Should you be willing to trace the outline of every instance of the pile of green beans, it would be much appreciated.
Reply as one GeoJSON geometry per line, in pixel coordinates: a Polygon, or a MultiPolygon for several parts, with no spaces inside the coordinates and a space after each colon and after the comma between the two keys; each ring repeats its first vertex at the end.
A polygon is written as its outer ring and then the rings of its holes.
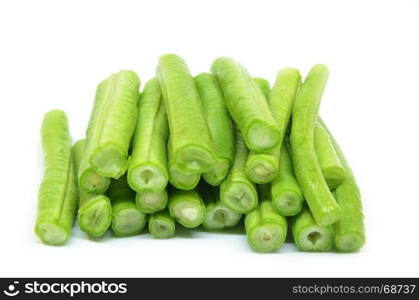
{"type": "Polygon", "coordinates": [[[113,74],[98,85],[93,107],[85,137],[72,145],[66,114],[60,110],[53,110],[45,114],[41,129],[45,171],[40,188],[35,233],[46,245],[63,245],[69,240],[75,219],[87,237],[100,238],[110,231],[112,235],[122,237],[140,234],[146,226],[153,238],[166,239],[176,235],[176,227],[195,228],[200,226],[209,231],[219,231],[239,226],[245,229],[249,246],[257,252],[275,252],[288,240],[292,240],[298,249],[309,252],[337,251],[342,252],[357,252],[365,243],[364,224],[360,191],[342,150],[318,113],[329,74],[325,65],[314,65],[302,83],[298,69],[288,68],[279,70],[273,85],[263,78],[255,78],[240,64],[228,57],[217,58],[210,67],[211,72],[192,76],[185,61],[177,55],[168,54],[160,57],[155,77],[149,80],[140,93],[140,80],[136,73],[126,70],[113,74]]]}

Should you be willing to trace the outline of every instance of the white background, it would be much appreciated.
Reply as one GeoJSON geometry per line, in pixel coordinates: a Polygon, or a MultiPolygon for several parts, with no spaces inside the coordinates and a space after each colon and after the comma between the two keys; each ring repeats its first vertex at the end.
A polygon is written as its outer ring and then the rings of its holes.
{"type": "Polygon", "coordinates": [[[418,41],[419,1],[311,1],[228,1],[224,0],[198,1],[16,1],[0,1],[0,124],[1,136],[0,159],[0,276],[419,276],[419,171],[419,46],[418,41]],[[193,74],[209,70],[210,63],[218,56],[231,56],[246,66],[254,76],[263,76],[272,81],[280,67],[298,67],[304,75],[313,64],[320,62],[329,65],[331,75],[321,108],[321,113],[343,148],[362,189],[366,217],[367,243],[359,254],[310,254],[297,252],[292,244],[285,245],[278,253],[261,255],[252,252],[248,247],[244,236],[239,234],[207,234],[200,232],[185,233],[171,240],[153,240],[148,234],[126,239],[107,238],[99,242],[90,241],[77,229],[66,247],[50,247],[42,245],[33,233],[38,189],[42,174],[42,158],[39,130],[43,114],[50,109],[61,108],[68,113],[72,134],[75,140],[83,136],[94,96],[96,84],[111,73],[126,68],[135,70],[144,82],[153,76],[159,55],[170,52],[177,53],[186,59],[193,74]]]}

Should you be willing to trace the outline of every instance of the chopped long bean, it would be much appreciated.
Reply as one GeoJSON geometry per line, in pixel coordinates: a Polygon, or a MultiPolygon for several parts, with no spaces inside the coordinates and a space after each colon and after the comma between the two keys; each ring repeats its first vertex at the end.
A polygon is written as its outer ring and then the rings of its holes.
{"type": "Polygon", "coordinates": [[[44,173],[41,185],[40,184],[38,203],[38,213],[35,226],[35,232],[42,242],[49,245],[61,245],[66,243],[70,236],[76,212],[77,202],[77,188],[76,179],[71,150],[71,138],[69,133],[68,122],[67,118],[64,112],[60,110],[54,110],[45,114],[42,125],[41,132],[44,157],[44,173]]]}
{"type": "Polygon", "coordinates": [[[234,151],[234,138],[232,122],[225,105],[225,103],[223,95],[214,76],[208,73],[202,73],[195,77],[196,85],[204,108],[206,120],[209,128],[217,157],[217,162],[213,168],[202,174],[203,178],[211,185],[219,185],[226,176],[233,161],[234,151]]]}
{"type": "Polygon", "coordinates": [[[303,206],[304,198],[295,176],[291,158],[288,151],[288,147],[286,143],[283,143],[281,151],[281,156],[279,174],[271,184],[271,194],[273,206],[277,212],[283,216],[293,216],[299,213],[303,206]]]}
{"type": "Polygon", "coordinates": [[[239,214],[248,213],[257,207],[258,203],[258,197],[255,184],[247,177],[245,170],[245,166],[249,152],[238,129],[236,127],[235,134],[235,155],[233,164],[226,179],[222,183],[220,187],[220,197],[222,202],[239,214]]]}
{"type": "Polygon", "coordinates": [[[149,192],[159,192],[163,191],[167,184],[168,180],[166,144],[168,136],[168,125],[159,84],[158,79],[154,78],[147,82],[138,105],[138,117],[137,126],[134,134],[132,154],[129,162],[128,173],[128,182],[132,189],[140,193],[149,192]]]}
{"type": "Polygon", "coordinates": [[[205,118],[203,107],[194,81],[185,62],[181,57],[172,54],[168,54],[160,57],[157,69],[157,77],[160,83],[166,110],[172,143],[173,151],[173,159],[180,169],[186,173],[201,173],[207,171],[213,167],[217,160],[209,128],[205,118]]]}
{"type": "Polygon", "coordinates": [[[146,224],[147,216],[136,207],[135,200],[135,192],[131,190],[127,182],[126,175],[116,180],[112,180],[111,184],[107,192],[108,197],[111,199],[112,207],[112,222],[111,229],[116,236],[129,236],[137,234],[141,232],[146,224]]]}
{"type": "Polygon", "coordinates": [[[269,187],[265,185],[259,185],[259,197],[261,202],[258,208],[245,216],[245,228],[249,244],[255,251],[262,252],[271,252],[280,248],[285,241],[287,233],[287,226],[288,228],[287,220],[276,212],[273,207],[270,195],[269,187]]]}
{"type": "Polygon", "coordinates": [[[220,191],[218,187],[214,187],[203,183],[199,187],[200,193],[205,203],[207,214],[205,220],[203,224],[204,228],[208,230],[218,230],[230,227],[236,226],[239,222],[242,216],[236,212],[220,201],[220,191]]]}
{"type": "Polygon", "coordinates": [[[171,188],[169,194],[169,201],[168,205],[169,211],[171,216],[176,219],[179,223],[185,227],[189,228],[193,228],[197,227],[203,223],[205,219],[206,214],[206,210],[205,205],[201,197],[197,191],[193,190],[189,191],[179,190],[175,188],[171,188]]]}
{"type": "Polygon", "coordinates": [[[345,170],[337,154],[332,141],[328,133],[324,127],[318,122],[316,122],[314,130],[314,140],[317,158],[324,177],[330,189],[334,189],[344,180],[346,175],[345,170]]]}
{"type": "Polygon", "coordinates": [[[298,215],[293,217],[291,226],[293,237],[295,244],[300,251],[315,252],[322,252],[330,250],[333,246],[333,230],[331,225],[327,226],[321,226],[316,223],[312,215],[306,206],[298,215]]]}
{"type": "Polygon", "coordinates": [[[140,81],[138,77],[134,72],[124,70],[117,73],[113,74],[107,79],[100,83],[97,89],[93,110],[91,115],[87,132],[86,148],[85,152],[86,162],[82,162],[79,176],[81,181],[86,168],[92,167],[101,176],[106,177],[119,178],[126,171],[128,163],[128,151],[131,139],[135,128],[137,112],[137,104],[139,97],[139,89],[140,81]]]}
{"type": "Polygon", "coordinates": [[[162,190],[164,191],[152,192],[147,192],[137,193],[136,196],[136,204],[138,208],[141,212],[149,214],[157,212],[164,209],[167,205],[168,199],[167,190],[162,190]]]}
{"type": "Polygon", "coordinates": [[[353,173],[339,145],[325,125],[322,121],[320,121],[322,125],[328,132],[340,161],[345,169],[346,176],[343,182],[335,189],[334,194],[337,202],[340,206],[342,208],[343,214],[342,218],[334,225],[335,237],[335,246],[339,251],[348,252],[355,252],[361,249],[365,242],[365,237],[364,218],[362,210],[361,194],[353,173]]]}
{"type": "Polygon", "coordinates": [[[175,222],[174,218],[170,216],[169,212],[167,210],[163,210],[149,216],[149,224],[148,226],[150,234],[155,238],[160,239],[166,239],[172,237],[174,234],[176,229],[175,222]]]}
{"type": "MultiPolygon", "coordinates": [[[[259,153],[253,152],[255,151],[250,151],[246,164],[246,173],[252,182],[260,184],[271,182],[277,175],[279,162],[279,154],[277,150],[278,145],[272,149],[259,153]]],[[[264,79],[260,78],[253,78],[263,93],[266,101],[268,101],[270,92],[270,86],[268,81],[264,79]]]]}
{"type": "Polygon", "coordinates": [[[324,178],[316,156],[314,141],[314,125],[318,118],[318,111],[323,93],[329,73],[327,68],[323,65],[316,65],[311,69],[300,90],[295,100],[293,110],[291,136],[291,151],[296,177],[302,189],[303,194],[312,214],[318,225],[325,226],[335,223],[341,218],[342,212],[340,208],[337,204],[324,178]]]}
{"type": "MultiPolygon", "coordinates": [[[[286,134],[294,99],[300,85],[301,75],[297,69],[289,68],[285,68],[278,72],[274,85],[267,99],[269,99],[269,105],[273,116],[278,125],[280,134],[280,141],[273,149],[260,153],[250,152],[246,167],[247,174],[254,183],[268,183],[278,176],[278,172],[280,161],[281,150],[284,138],[286,134]]],[[[266,92],[267,86],[261,88],[265,89],[265,94],[266,92]]]]}
{"type": "Polygon", "coordinates": [[[263,94],[245,68],[230,58],[224,57],[220,57],[215,60],[211,67],[211,72],[215,75],[220,86],[223,91],[227,108],[231,116],[234,120],[240,130],[249,149],[256,152],[260,152],[274,147],[280,142],[280,133],[263,94]]]}
{"type": "MultiPolygon", "coordinates": [[[[99,237],[105,234],[105,233],[109,228],[111,224],[112,209],[110,199],[104,195],[87,193],[80,188],[78,193],[79,201],[79,205],[77,219],[78,224],[81,230],[82,230],[92,237],[99,237]]],[[[77,142],[73,145],[73,154],[76,174],[80,166],[84,153],[85,147],[85,141],[84,139],[77,142]]]]}
{"type": "Polygon", "coordinates": [[[171,184],[175,187],[179,189],[186,190],[192,190],[198,185],[201,175],[200,173],[185,173],[176,163],[173,158],[173,152],[172,139],[170,137],[167,145],[168,159],[168,164],[169,180],[171,184]]]}

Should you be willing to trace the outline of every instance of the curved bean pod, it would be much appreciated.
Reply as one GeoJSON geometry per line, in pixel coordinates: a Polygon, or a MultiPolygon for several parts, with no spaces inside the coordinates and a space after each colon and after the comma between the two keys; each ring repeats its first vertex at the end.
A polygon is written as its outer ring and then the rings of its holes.
{"type": "Polygon", "coordinates": [[[323,65],[316,65],[311,69],[300,90],[295,100],[293,110],[291,136],[291,152],[296,176],[311,212],[318,225],[323,226],[331,225],[339,220],[343,213],[337,204],[324,178],[316,156],[314,141],[314,125],[318,118],[318,111],[329,73],[327,68],[323,65]]]}
{"type": "Polygon", "coordinates": [[[314,140],[317,158],[324,177],[330,189],[334,189],[345,179],[346,173],[344,168],[337,154],[332,141],[328,133],[324,127],[317,121],[314,128],[314,140]]]}
{"type": "Polygon", "coordinates": [[[320,120],[323,127],[328,132],[339,159],[345,169],[346,177],[342,183],[335,189],[334,194],[337,202],[343,210],[343,217],[334,225],[335,235],[335,246],[339,251],[348,252],[355,252],[360,250],[365,243],[365,237],[364,218],[362,210],[362,204],[360,191],[352,171],[339,145],[323,122],[320,120]]]}

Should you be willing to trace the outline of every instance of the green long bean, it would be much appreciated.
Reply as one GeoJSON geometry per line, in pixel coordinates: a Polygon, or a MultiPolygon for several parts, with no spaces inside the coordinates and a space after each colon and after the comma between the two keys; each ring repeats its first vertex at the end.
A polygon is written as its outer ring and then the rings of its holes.
{"type": "Polygon", "coordinates": [[[342,218],[334,225],[335,237],[335,245],[338,250],[344,252],[355,252],[361,249],[365,242],[365,237],[364,218],[362,210],[361,194],[353,173],[339,145],[323,122],[320,120],[323,127],[328,132],[340,161],[345,169],[346,176],[343,182],[335,189],[334,194],[337,202],[343,210],[342,218]]]}
{"type": "Polygon", "coordinates": [[[329,73],[327,68],[323,65],[315,65],[310,71],[303,84],[295,100],[293,110],[291,134],[291,152],[296,176],[311,212],[318,225],[325,226],[335,223],[341,218],[342,212],[335,200],[324,178],[316,156],[314,141],[314,125],[318,118],[318,111],[329,73]]]}
{"type": "Polygon", "coordinates": [[[70,236],[73,224],[77,206],[77,187],[75,173],[71,151],[71,138],[69,132],[67,117],[63,111],[59,110],[54,110],[45,114],[42,125],[41,132],[44,157],[44,175],[39,189],[38,206],[38,213],[35,226],[35,232],[42,242],[48,245],[62,245],[66,243],[70,236]]]}
{"type": "MultiPolygon", "coordinates": [[[[102,237],[109,228],[111,224],[112,209],[110,199],[104,195],[87,193],[80,188],[78,193],[79,201],[79,205],[77,219],[78,224],[81,230],[93,237],[102,237]]],[[[79,170],[81,162],[83,158],[85,147],[85,140],[84,139],[75,143],[72,148],[76,173],[79,170]]]]}
{"type": "Polygon", "coordinates": [[[220,57],[215,60],[211,67],[211,72],[215,75],[220,86],[223,91],[227,108],[231,116],[240,130],[247,146],[251,151],[259,152],[273,148],[279,143],[280,135],[278,128],[272,115],[267,102],[261,90],[245,68],[230,58],[224,57],[220,57]]]}
{"type": "Polygon", "coordinates": [[[133,140],[133,147],[131,157],[129,162],[127,179],[131,188],[140,193],[149,192],[160,192],[164,190],[168,182],[166,143],[169,132],[166,116],[158,79],[154,78],[147,82],[138,105],[138,118],[133,140]]]}

